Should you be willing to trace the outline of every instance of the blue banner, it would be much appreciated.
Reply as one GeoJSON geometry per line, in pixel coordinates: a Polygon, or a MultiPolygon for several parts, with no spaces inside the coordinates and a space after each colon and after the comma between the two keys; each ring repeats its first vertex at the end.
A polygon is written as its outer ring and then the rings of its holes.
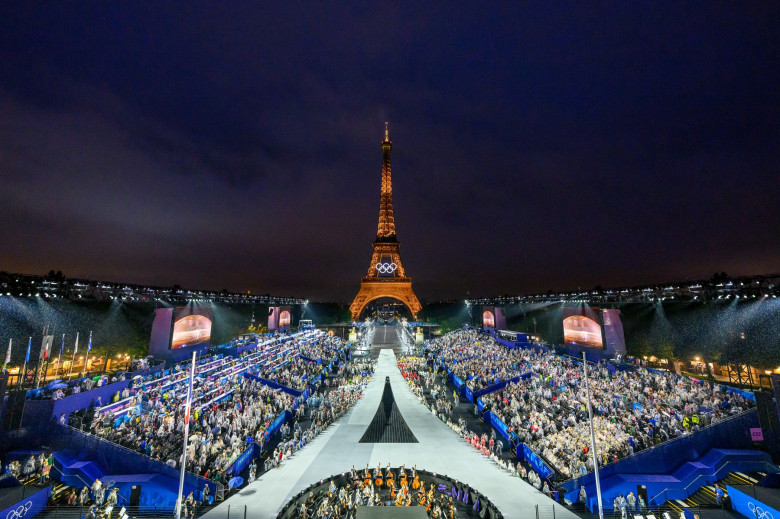
{"type": "Polygon", "coordinates": [[[7,519],[30,519],[41,512],[45,508],[48,499],[51,493],[51,484],[45,488],[41,489],[37,492],[24,498],[18,502],[4,510],[0,511],[0,518],[7,519]]]}
{"type": "Polygon", "coordinates": [[[238,476],[251,461],[255,456],[256,445],[254,442],[249,444],[249,446],[236,460],[227,470],[226,473],[230,476],[238,476]]]}
{"type": "Polygon", "coordinates": [[[243,375],[248,378],[254,380],[258,381],[267,386],[275,389],[279,389],[286,393],[290,394],[296,397],[300,396],[302,392],[288,387],[280,384],[276,382],[254,375],[244,371],[243,375]]]}
{"type": "Polygon", "coordinates": [[[519,459],[522,454],[522,459],[525,459],[533,469],[542,479],[546,479],[555,472],[526,444],[523,443],[518,445],[516,454],[519,459]]]}
{"type": "Polygon", "coordinates": [[[517,436],[513,433],[509,431],[507,425],[491,411],[484,414],[487,416],[489,422],[504,439],[511,443],[517,440],[517,436]]]}
{"type": "Polygon", "coordinates": [[[767,519],[776,518],[780,517],[780,510],[776,509],[757,499],[727,484],[727,492],[734,510],[746,517],[750,518],[767,519]]]}
{"type": "Polygon", "coordinates": [[[269,438],[279,431],[282,425],[287,421],[291,421],[293,416],[290,411],[285,410],[284,412],[277,417],[263,434],[267,438],[269,438]]]}

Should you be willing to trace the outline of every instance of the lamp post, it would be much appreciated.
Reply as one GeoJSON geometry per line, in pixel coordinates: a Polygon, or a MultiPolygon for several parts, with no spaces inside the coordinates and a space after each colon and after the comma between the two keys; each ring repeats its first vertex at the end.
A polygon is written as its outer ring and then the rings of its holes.
{"type": "Polygon", "coordinates": [[[589,386],[586,352],[583,352],[583,365],[586,391],[587,405],[589,418],[591,442],[591,450],[594,467],[594,472],[598,505],[599,519],[604,519],[602,498],[600,486],[599,471],[598,458],[597,454],[591,401],[589,386]]]}

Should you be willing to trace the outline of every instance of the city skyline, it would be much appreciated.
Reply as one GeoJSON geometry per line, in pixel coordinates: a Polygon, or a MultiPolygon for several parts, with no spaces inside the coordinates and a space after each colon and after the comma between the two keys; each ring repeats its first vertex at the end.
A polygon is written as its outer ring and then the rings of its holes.
{"type": "Polygon", "coordinates": [[[405,265],[422,300],[701,279],[722,271],[734,276],[773,273],[780,264],[778,197],[780,110],[777,4],[759,2],[745,8],[694,3],[683,6],[598,5],[556,10],[544,5],[487,10],[465,5],[323,6],[221,7],[195,2],[177,9],[150,4],[92,7],[74,12],[66,6],[1,5],[0,58],[9,66],[0,81],[0,182],[0,270],[36,274],[61,269],[67,276],[153,285],[240,291],[348,301],[359,288],[376,233],[384,121],[389,121],[393,142],[394,210],[405,265]]]}

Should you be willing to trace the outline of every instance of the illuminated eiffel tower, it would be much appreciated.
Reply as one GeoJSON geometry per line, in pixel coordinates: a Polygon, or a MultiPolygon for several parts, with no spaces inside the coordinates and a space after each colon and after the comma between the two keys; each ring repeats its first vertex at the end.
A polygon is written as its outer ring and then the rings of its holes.
{"type": "Polygon", "coordinates": [[[390,152],[392,147],[386,121],[384,139],[381,144],[383,156],[379,219],[377,237],[373,244],[373,253],[367,276],[362,279],[360,289],[350,307],[352,319],[358,319],[365,306],[376,299],[383,298],[393,298],[405,304],[415,318],[422,307],[412,289],[412,279],[406,276],[399,253],[400,244],[396,238],[393,209],[390,152]]]}

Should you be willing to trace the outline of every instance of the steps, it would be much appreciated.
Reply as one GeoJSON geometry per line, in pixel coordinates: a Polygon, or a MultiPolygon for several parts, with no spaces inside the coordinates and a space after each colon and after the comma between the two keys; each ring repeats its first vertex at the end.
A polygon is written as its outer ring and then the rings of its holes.
{"type": "Polygon", "coordinates": [[[105,476],[102,472],[92,461],[78,461],[58,452],[53,453],[54,461],[54,465],[53,470],[59,473],[59,478],[60,482],[72,487],[80,489],[84,486],[90,487],[95,480],[105,476]]]}
{"type": "MultiPolygon", "coordinates": [[[[708,484],[702,486],[692,494],[683,500],[670,500],[662,504],[661,508],[668,507],[678,513],[687,508],[702,509],[719,509],[722,507],[717,502],[715,484],[708,484]]],[[[725,491],[726,485],[754,485],[767,475],[763,472],[730,472],[716,483],[725,491]]]]}
{"type": "Polygon", "coordinates": [[[72,488],[64,483],[56,481],[52,481],[52,490],[50,498],[53,504],[61,504],[61,505],[66,503],[67,496],[72,488]]]}

